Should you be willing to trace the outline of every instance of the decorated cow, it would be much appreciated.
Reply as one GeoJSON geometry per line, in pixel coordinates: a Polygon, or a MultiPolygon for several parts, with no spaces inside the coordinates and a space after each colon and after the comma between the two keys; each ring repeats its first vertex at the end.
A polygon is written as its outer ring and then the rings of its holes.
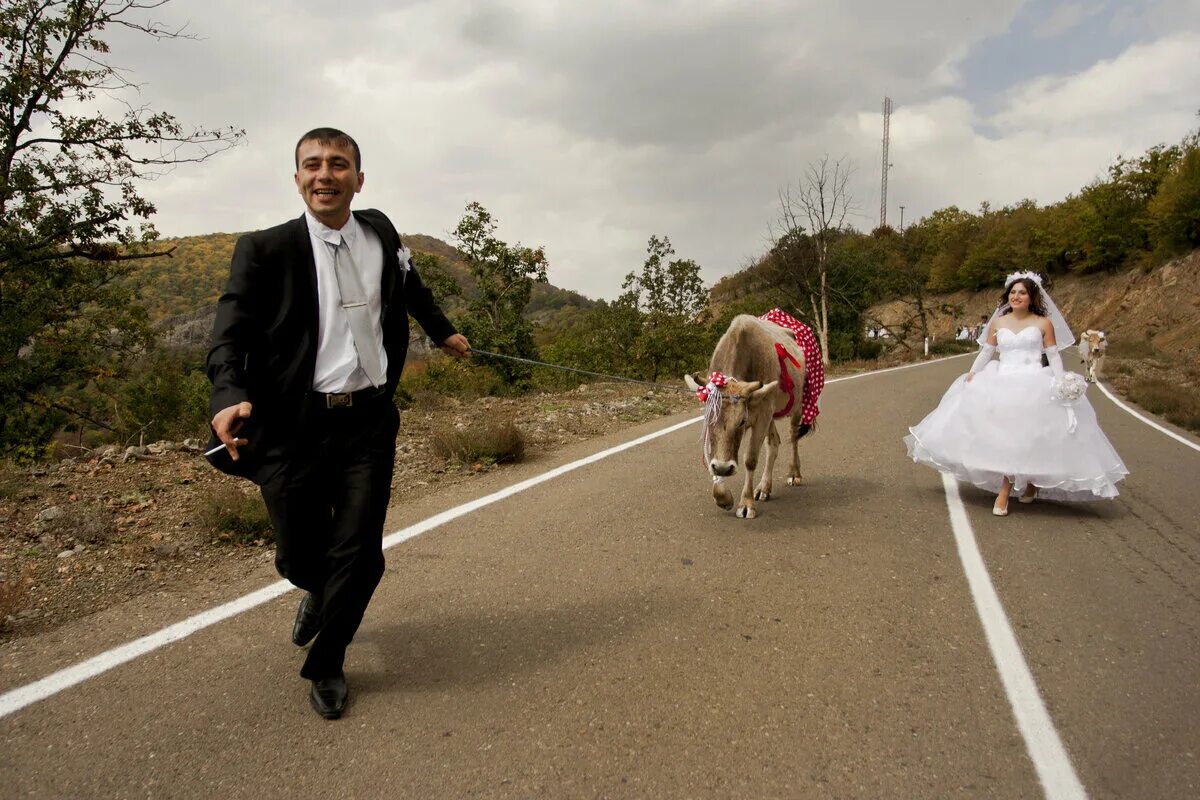
{"type": "Polygon", "coordinates": [[[821,354],[811,329],[777,308],[760,318],[745,314],[735,317],[714,350],[707,379],[684,375],[685,383],[705,405],[704,460],[713,480],[713,497],[722,509],[734,507],[733,495],[723,481],[736,473],[740,456],[745,474],[741,495],[737,502],[736,516],[749,519],[757,516],[754,502],[769,500],[773,487],[773,470],[781,440],[775,420],[788,419],[792,462],[786,479],[787,485],[798,486],[802,480],[797,441],[811,430],[818,412],[818,399],[824,384],[821,354]],[[754,475],[764,440],[767,446],[766,463],[758,486],[754,487],[754,475]],[[748,442],[743,450],[743,438],[748,434],[748,442]]]}

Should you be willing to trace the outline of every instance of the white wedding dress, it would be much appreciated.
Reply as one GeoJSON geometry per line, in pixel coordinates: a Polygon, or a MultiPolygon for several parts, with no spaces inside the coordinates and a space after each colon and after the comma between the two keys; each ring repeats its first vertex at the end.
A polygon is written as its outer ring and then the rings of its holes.
{"type": "Polygon", "coordinates": [[[1117,497],[1116,482],[1128,475],[1128,470],[1099,427],[1095,413],[1085,395],[1071,406],[1077,419],[1073,432],[1068,408],[1052,396],[1052,370],[1042,366],[1042,333],[1032,325],[1016,333],[1002,328],[997,331],[998,360],[991,361],[968,383],[964,374],[951,385],[936,408],[904,437],[911,458],[994,494],[999,493],[1004,476],[1014,479],[1014,496],[1022,493],[1030,482],[1037,487],[1040,498],[1077,501],[1117,497]]]}

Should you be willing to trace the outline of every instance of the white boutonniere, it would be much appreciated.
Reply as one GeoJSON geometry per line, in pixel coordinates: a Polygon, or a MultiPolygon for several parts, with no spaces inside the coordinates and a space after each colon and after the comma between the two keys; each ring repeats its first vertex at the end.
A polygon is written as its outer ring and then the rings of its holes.
{"type": "Polygon", "coordinates": [[[400,268],[403,273],[407,273],[412,267],[411,262],[412,255],[410,250],[406,247],[402,247],[397,252],[400,268]]]}

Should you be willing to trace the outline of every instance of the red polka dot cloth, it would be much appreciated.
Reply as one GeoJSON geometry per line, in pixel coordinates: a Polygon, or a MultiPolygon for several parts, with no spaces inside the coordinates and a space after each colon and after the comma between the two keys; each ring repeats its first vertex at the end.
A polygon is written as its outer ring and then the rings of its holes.
{"type": "MultiPolygon", "coordinates": [[[[779,325],[794,333],[797,343],[804,352],[806,372],[801,401],[802,405],[801,422],[810,426],[819,414],[818,401],[824,386],[824,373],[820,349],[812,330],[806,325],[780,309],[776,308],[758,318],[779,325]]],[[[781,375],[786,376],[786,370],[781,362],[781,375]]],[[[786,382],[781,379],[781,389],[785,383],[790,383],[790,379],[786,382]]]]}

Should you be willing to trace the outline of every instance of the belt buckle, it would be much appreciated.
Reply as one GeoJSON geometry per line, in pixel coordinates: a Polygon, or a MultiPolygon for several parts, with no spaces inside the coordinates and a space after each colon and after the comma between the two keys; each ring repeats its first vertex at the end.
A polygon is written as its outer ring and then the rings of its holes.
{"type": "Polygon", "coordinates": [[[325,396],[327,409],[331,409],[341,407],[346,407],[348,408],[353,406],[353,396],[350,392],[338,394],[326,394],[325,396]]]}

